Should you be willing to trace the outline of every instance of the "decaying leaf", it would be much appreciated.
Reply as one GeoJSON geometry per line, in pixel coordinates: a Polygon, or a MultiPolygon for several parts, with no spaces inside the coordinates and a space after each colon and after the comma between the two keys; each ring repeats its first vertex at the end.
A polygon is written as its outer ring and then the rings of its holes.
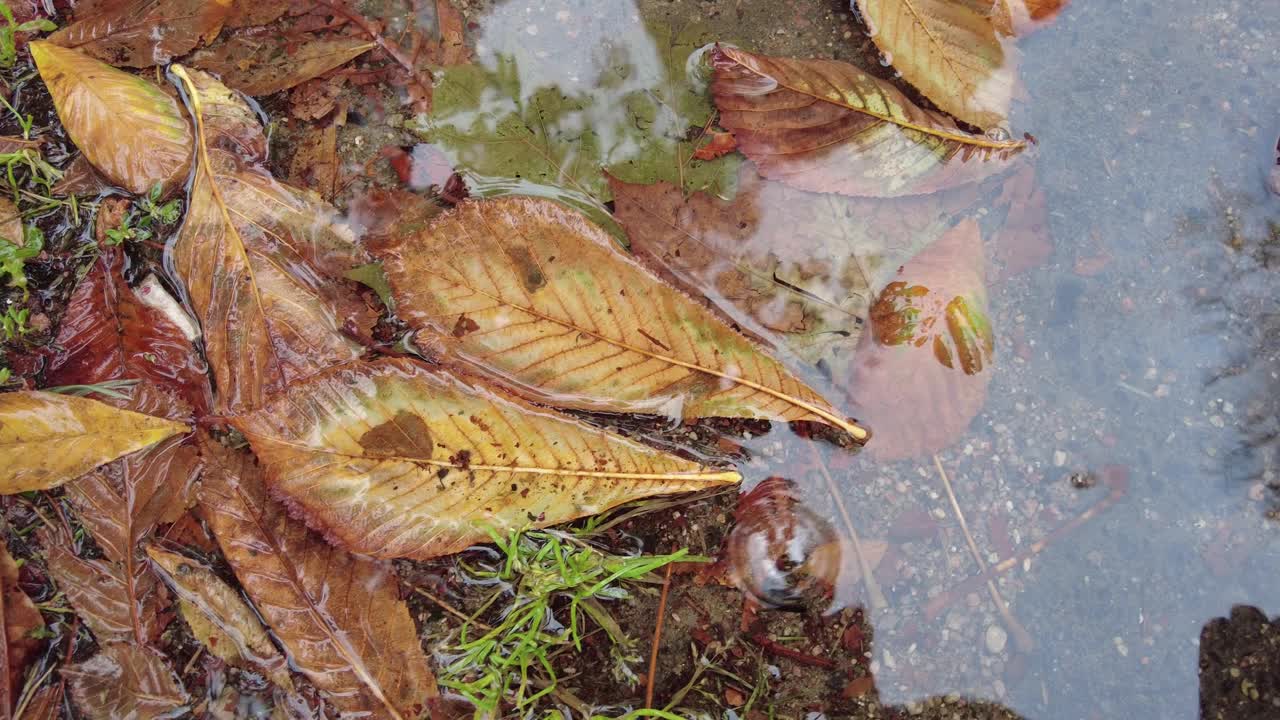
{"type": "Polygon", "coordinates": [[[81,713],[92,720],[109,720],[153,718],[158,719],[178,717],[187,711],[188,696],[180,681],[159,655],[147,648],[121,643],[112,643],[85,662],[63,667],[61,673],[67,681],[71,696],[81,713]]]}
{"type": "Polygon", "coordinates": [[[805,190],[860,196],[885,197],[924,194],[982,179],[1006,169],[1013,158],[1026,149],[1025,141],[992,138],[965,132],[943,114],[918,107],[897,88],[849,64],[832,60],[801,60],[758,55],[719,45],[712,53],[714,78],[710,88],[720,113],[719,124],[734,133],[740,150],[757,164],[761,173],[805,190]]]}
{"type": "Polygon", "coordinates": [[[857,7],[875,43],[905,79],[943,110],[960,120],[985,130],[1000,126],[1008,114],[1014,86],[1017,58],[1016,48],[997,33],[991,17],[992,0],[856,0],[857,7]]]}
{"type": "Polygon", "coordinates": [[[622,412],[664,413],[685,417],[749,417],[785,421],[817,421],[844,431],[859,441],[867,435],[779,363],[691,298],[667,285],[614,246],[609,236],[579,213],[545,199],[510,197],[464,204],[432,221],[424,232],[375,244],[395,293],[399,313],[407,322],[444,340],[449,359],[500,381],[527,398],[567,407],[622,412]]]}
{"type": "Polygon", "coordinates": [[[87,385],[122,379],[146,380],[184,400],[198,413],[206,412],[210,403],[210,391],[204,364],[182,328],[145,302],[139,292],[125,283],[123,251],[117,246],[104,246],[88,274],[77,285],[68,303],[54,345],[62,350],[50,359],[43,376],[48,385],[87,385]]]}
{"type": "Polygon", "coordinates": [[[0,202],[0,242],[5,242],[9,244],[21,247],[26,243],[21,213],[11,200],[7,197],[1,197],[0,202]]]}
{"type": "MultiPolygon", "coordinates": [[[[687,189],[729,194],[735,167],[732,157],[713,161],[692,160],[696,144],[688,139],[691,130],[706,126],[712,111],[704,92],[686,76],[686,61],[692,52],[714,39],[705,27],[692,26],[678,30],[659,27],[620,29],[610,38],[620,46],[594,49],[566,36],[563,48],[574,57],[539,58],[532,48],[511,48],[517,54],[482,57],[481,62],[447,68],[438,74],[432,111],[422,128],[423,138],[441,148],[481,197],[521,192],[527,182],[552,187],[558,196],[601,221],[607,216],[601,205],[611,198],[602,168],[629,182],[681,181],[687,189]],[[561,68],[579,63],[588,67],[598,61],[595,52],[618,58],[601,69],[602,76],[587,85],[565,85],[561,68]],[[630,37],[643,38],[639,47],[626,47],[630,37]]],[[[572,23],[562,29],[572,34],[572,23]]]]}
{"type": "Polygon", "coordinates": [[[987,316],[982,243],[977,222],[967,218],[910,262],[880,294],[871,310],[871,332],[865,334],[848,387],[861,413],[878,432],[866,448],[880,460],[893,460],[938,452],[963,433],[982,406],[992,371],[993,337],[987,316]]]}
{"type": "Polygon", "coordinates": [[[232,0],[232,8],[225,22],[227,27],[235,28],[268,24],[283,16],[291,7],[298,4],[293,0],[232,0]]]}
{"type": "Polygon", "coordinates": [[[181,612],[196,638],[215,655],[231,665],[251,669],[260,669],[267,678],[283,689],[293,691],[293,686],[284,657],[275,648],[254,612],[246,605],[237,592],[228,586],[207,566],[197,561],[152,545],[145,551],[164,572],[164,577],[179,599],[181,612]]]}
{"type": "Polygon", "coordinates": [[[373,48],[375,44],[364,39],[348,37],[310,38],[295,46],[295,40],[268,28],[261,32],[240,32],[225,38],[193,54],[185,61],[191,65],[218,74],[227,86],[253,96],[267,95],[291,88],[340,66],[373,48]]]}
{"type": "Polygon", "coordinates": [[[41,41],[30,44],[32,55],[52,97],[59,116],[68,133],[83,155],[112,182],[136,194],[144,194],[158,183],[167,188],[184,181],[190,165],[192,138],[188,123],[175,100],[149,81],[114,68],[79,52],[41,41]]]}
{"type": "Polygon", "coordinates": [[[4,544],[0,541],[0,603],[0,630],[6,651],[5,659],[6,671],[0,677],[0,682],[6,683],[5,687],[0,689],[0,700],[6,712],[10,709],[24,685],[23,679],[28,664],[40,648],[42,641],[32,634],[45,626],[39,611],[19,585],[19,568],[4,544]]]}
{"type": "Polygon", "coordinates": [[[70,164],[63,171],[62,178],[50,189],[50,194],[56,197],[64,197],[70,195],[93,197],[97,196],[110,190],[112,186],[110,181],[103,176],[89,161],[83,154],[77,154],[70,164]]]}
{"type": "Polygon", "coordinates": [[[65,530],[58,529],[40,533],[50,575],[77,613],[102,644],[126,643],[141,646],[156,637],[162,628],[158,615],[162,602],[156,591],[162,590],[153,574],[142,564],[134,564],[134,575],[126,576],[123,564],[97,559],[82,558],[75,553],[71,537],[65,530]]]}
{"type": "Polygon", "coordinates": [[[174,246],[174,262],[203,328],[207,356],[217,383],[219,409],[242,410],[259,405],[268,393],[328,365],[357,357],[362,347],[342,331],[349,321],[356,325],[373,323],[353,287],[339,280],[348,269],[369,262],[337,220],[338,212],[313,193],[276,182],[254,157],[247,158],[227,148],[258,147],[262,131],[249,107],[209,74],[179,67],[173,71],[185,80],[197,125],[197,168],[191,185],[187,216],[174,246]]]}
{"type": "Polygon", "coordinates": [[[464,380],[406,360],[385,360],[339,367],[293,385],[259,411],[235,421],[264,465],[269,484],[329,537],[360,553],[377,557],[434,557],[455,552],[488,538],[488,528],[503,533],[530,523],[544,527],[592,514],[640,497],[691,491],[739,480],[737,472],[710,469],[595,429],[464,380]]]}
{"type": "Polygon", "coordinates": [[[208,442],[206,455],[212,467],[203,484],[201,501],[226,559],[270,628],[288,652],[294,667],[308,678],[344,713],[408,720],[421,716],[427,705],[440,696],[406,605],[400,600],[396,579],[385,565],[338,550],[294,520],[265,493],[260,470],[252,456],[227,450],[208,442]]]}
{"type": "Polygon", "coordinates": [[[112,460],[189,430],[183,423],[120,409],[92,399],[38,391],[20,391],[0,394],[0,495],[56,487],[112,460]]]}
{"type": "Polygon", "coordinates": [[[115,66],[142,67],[167,64],[173,58],[186,54],[203,41],[212,40],[218,33],[231,10],[231,0],[128,0],[110,5],[93,14],[79,13],[75,22],[49,36],[49,41],[59,46],[75,49],[115,66]]]}

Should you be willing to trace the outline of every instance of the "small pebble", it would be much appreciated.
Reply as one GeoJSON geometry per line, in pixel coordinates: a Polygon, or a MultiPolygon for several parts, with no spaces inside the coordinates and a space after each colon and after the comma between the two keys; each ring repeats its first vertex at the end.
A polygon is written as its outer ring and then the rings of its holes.
{"type": "Polygon", "coordinates": [[[1006,631],[998,625],[992,625],[987,628],[985,635],[985,642],[987,650],[992,654],[998,654],[1002,652],[1006,646],[1008,637],[1006,631]]]}
{"type": "Polygon", "coordinates": [[[1065,466],[1067,458],[1066,452],[1062,450],[1055,450],[1053,457],[1053,463],[1055,467],[1061,467],[1065,466]]]}

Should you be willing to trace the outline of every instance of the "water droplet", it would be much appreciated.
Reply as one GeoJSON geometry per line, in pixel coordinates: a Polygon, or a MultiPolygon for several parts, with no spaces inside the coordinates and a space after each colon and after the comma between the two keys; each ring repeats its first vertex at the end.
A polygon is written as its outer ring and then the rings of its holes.
{"type": "Polygon", "coordinates": [[[991,140],[997,142],[1005,142],[1011,139],[1010,133],[1004,127],[993,127],[985,133],[986,137],[991,140]]]}
{"type": "Polygon", "coordinates": [[[840,544],[834,531],[826,521],[800,502],[794,483],[780,478],[769,478],[740,499],[735,515],[737,522],[726,542],[730,578],[739,588],[763,604],[775,607],[794,607],[830,588],[840,568],[840,544]]]}

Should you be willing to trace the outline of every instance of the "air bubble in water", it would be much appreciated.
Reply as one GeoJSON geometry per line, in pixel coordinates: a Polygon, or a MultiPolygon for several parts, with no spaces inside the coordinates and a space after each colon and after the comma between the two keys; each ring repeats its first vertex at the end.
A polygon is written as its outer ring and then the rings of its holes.
{"type": "Polygon", "coordinates": [[[840,543],[829,523],[801,503],[793,482],[779,478],[770,478],[742,497],[735,512],[736,524],[726,542],[728,567],[731,579],[741,590],[765,605],[776,607],[794,607],[832,587],[840,567],[840,543]]]}
{"type": "Polygon", "coordinates": [[[1005,142],[1011,139],[1011,135],[1005,128],[999,127],[994,127],[989,130],[985,134],[988,139],[997,142],[1005,142]]]}

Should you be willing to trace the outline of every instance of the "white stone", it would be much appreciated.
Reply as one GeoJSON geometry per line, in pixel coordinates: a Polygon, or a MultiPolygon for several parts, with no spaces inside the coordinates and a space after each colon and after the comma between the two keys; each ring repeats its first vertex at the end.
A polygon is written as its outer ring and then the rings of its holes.
{"type": "Polygon", "coordinates": [[[987,628],[985,635],[985,642],[987,650],[992,654],[998,654],[1002,652],[1006,646],[1008,637],[1006,632],[1000,625],[992,625],[987,628]]]}

